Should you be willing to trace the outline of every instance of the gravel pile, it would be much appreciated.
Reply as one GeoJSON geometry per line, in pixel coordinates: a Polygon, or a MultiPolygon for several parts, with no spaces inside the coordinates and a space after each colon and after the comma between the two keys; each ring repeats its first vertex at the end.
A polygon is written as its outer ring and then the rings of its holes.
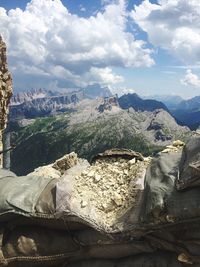
{"type": "Polygon", "coordinates": [[[121,216],[122,216],[131,208],[133,208],[136,203],[144,184],[144,177],[147,165],[151,159],[147,158],[141,161],[134,158],[130,160],[120,157],[106,157],[97,160],[89,167],[81,173],[81,175],[75,177],[75,183],[73,195],[76,199],[82,209],[86,209],[89,206],[100,219],[105,228],[111,228],[121,216]]]}

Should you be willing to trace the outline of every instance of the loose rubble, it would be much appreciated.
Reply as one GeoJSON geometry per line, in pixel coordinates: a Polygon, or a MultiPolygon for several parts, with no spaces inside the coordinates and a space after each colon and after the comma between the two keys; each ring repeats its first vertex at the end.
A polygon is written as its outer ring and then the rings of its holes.
{"type": "Polygon", "coordinates": [[[76,183],[75,181],[73,196],[77,201],[82,209],[91,206],[95,213],[100,219],[105,228],[110,228],[116,221],[118,219],[136,204],[138,198],[144,187],[144,177],[146,169],[151,159],[152,158],[146,158],[145,160],[129,159],[121,157],[103,157],[96,160],[93,164],[83,171],[80,175],[75,177],[76,183]]]}
{"type": "MultiPolygon", "coordinates": [[[[73,152],[60,158],[54,163],[37,169],[29,175],[46,176],[56,178],[60,178],[61,176],[68,181],[69,191],[69,195],[73,197],[73,202],[77,210],[82,210],[82,215],[85,219],[88,216],[94,218],[98,225],[101,225],[102,229],[110,229],[130,210],[137,206],[142,195],[144,187],[144,179],[147,168],[152,159],[151,157],[144,157],[140,154],[130,150],[122,149],[111,149],[94,157],[91,165],[85,160],[78,158],[76,153],[73,152]]],[[[168,147],[160,153],[177,152],[183,148],[184,144],[182,141],[178,140],[168,147]]],[[[166,220],[171,221],[174,219],[170,217],[166,220]]]]}
{"type": "Polygon", "coordinates": [[[185,146],[185,143],[179,140],[174,140],[176,141],[173,141],[172,145],[165,146],[167,147],[163,150],[160,152],[162,153],[177,152],[185,146]]]}
{"type": "Polygon", "coordinates": [[[36,168],[33,172],[30,173],[26,176],[37,176],[51,178],[59,178],[61,177],[61,173],[60,171],[55,169],[54,167],[53,169],[53,164],[51,164],[41,167],[36,168]]]}
{"type": "Polygon", "coordinates": [[[28,174],[30,176],[34,175],[42,177],[56,178],[60,178],[64,173],[67,170],[71,168],[77,164],[78,162],[82,160],[83,159],[78,159],[78,157],[76,153],[74,152],[69,153],[71,154],[67,154],[65,155],[61,158],[57,160],[53,163],[48,165],[36,168],[34,171],[28,174]]]}
{"type": "Polygon", "coordinates": [[[55,169],[60,171],[62,175],[66,170],[67,170],[72,167],[76,165],[78,162],[78,158],[76,153],[74,152],[70,152],[72,153],[68,154],[57,160],[56,159],[55,163],[51,166],[55,169]]]}

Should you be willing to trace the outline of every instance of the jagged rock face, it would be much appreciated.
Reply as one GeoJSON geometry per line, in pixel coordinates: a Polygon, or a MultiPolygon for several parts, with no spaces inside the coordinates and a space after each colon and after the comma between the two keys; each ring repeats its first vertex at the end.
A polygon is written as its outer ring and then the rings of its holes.
{"type": "MultiPolygon", "coordinates": [[[[5,129],[7,121],[8,111],[8,107],[12,93],[12,80],[11,75],[8,69],[6,53],[6,45],[1,36],[0,37],[0,150],[2,150],[2,131],[5,129]]],[[[1,161],[0,164],[1,166],[1,161]]]]}
{"type": "Polygon", "coordinates": [[[10,102],[10,106],[16,106],[24,103],[25,102],[31,101],[37,99],[47,97],[52,95],[50,94],[54,94],[50,91],[48,91],[44,89],[39,88],[41,89],[34,89],[30,91],[26,92],[20,92],[16,94],[13,95],[10,102]]]}
{"type": "Polygon", "coordinates": [[[54,93],[50,91],[46,91],[46,97],[44,91],[39,90],[32,93],[28,92],[19,94],[12,98],[11,106],[10,111],[10,119],[15,120],[18,118],[33,118],[42,116],[46,116],[71,110],[78,102],[84,98],[84,95],[82,91],[72,92],[67,93],[64,95],[53,95],[54,93]]]}
{"type": "Polygon", "coordinates": [[[108,97],[104,98],[104,101],[102,105],[101,103],[97,109],[100,113],[105,112],[103,111],[107,110],[111,111],[113,107],[119,107],[119,105],[118,100],[116,96],[111,96],[113,97],[108,97]]]}

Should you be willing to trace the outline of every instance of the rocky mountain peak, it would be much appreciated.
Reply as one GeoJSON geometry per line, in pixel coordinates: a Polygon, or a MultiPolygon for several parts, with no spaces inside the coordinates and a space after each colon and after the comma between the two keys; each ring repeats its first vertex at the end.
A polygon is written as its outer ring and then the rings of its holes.
{"type": "Polygon", "coordinates": [[[128,94],[122,95],[119,99],[119,104],[122,109],[127,109],[132,108],[136,111],[150,111],[152,112],[158,109],[162,109],[168,111],[167,107],[161,102],[156,100],[150,99],[143,99],[136,94],[137,93],[131,94],[130,93],[128,94]]]}
{"type": "Polygon", "coordinates": [[[102,113],[106,110],[110,111],[114,108],[112,107],[119,107],[118,99],[116,95],[115,96],[107,97],[105,97],[102,104],[101,103],[97,109],[100,113],[102,113]]]}
{"type": "Polygon", "coordinates": [[[48,91],[44,89],[40,88],[41,89],[33,89],[30,91],[24,92],[20,92],[16,94],[13,95],[10,102],[11,106],[19,105],[25,102],[31,101],[35,99],[43,98],[49,96],[50,91],[48,91]]]}
{"type": "Polygon", "coordinates": [[[70,92],[63,94],[51,91],[43,90],[35,90],[31,92],[27,92],[21,93],[12,98],[12,103],[10,112],[10,116],[12,120],[18,118],[18,117],[23,118],[33,118],[41,116],[46,116],[66,111],[72,108],[70,105],[74,105],[84,98],[84,93],[80,90],[81,91],[70,92]]]}

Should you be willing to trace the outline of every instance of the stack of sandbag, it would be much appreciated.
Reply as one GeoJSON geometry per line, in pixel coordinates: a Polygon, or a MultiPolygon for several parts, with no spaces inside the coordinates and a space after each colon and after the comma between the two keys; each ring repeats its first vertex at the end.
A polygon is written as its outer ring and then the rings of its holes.
{"type": "Polygon", "coordinates": [[[171,225],[176,225],[199,220],[200,216],[200,141],[200,137],[197,136],[190,139],[190,141],[184,146],[183,150],[181,149],[175,152],[162,153],[153,159],[148,169],[146,174],[144,196],[143,207],[141,215],[142,221],[152,225],[153,224],[156,229],[159,224],[159,227],[165,227],[171,225]]]}
{"type": "Polygon", "coordinates": [[[128,150],[112,149],[96,156],[91,164],[82,159],[78,159],[75,153],[70,154],[48,166],[42,167],[28,176],[18,177],[11,172],[5,171],[0,171],[0,266],[83,266],[87,267],[116,266],[124,267],[135,266],[184,266],[189,263],[200,267],[200,231],[199,226],[200,216],[200,188],[195,185],[181,189],[179,185],[185,183],[188,164],[197,166],[197,170],[189,172],[188,179],[191,181],[198,180],[198,156],[194,156],[192,161],[188,160],[188,155],[200,155],[200,138],[193,138],[186,146],[174,144],[177,149],[172,148],[159,154],[153,159],[143,158],[141,154],[128,150]],[[195,154],[191,151],[195,146],[195,154]]]}
{"type": "Polygon", "coordinates": [[[40,167],[27,176],[19,177],[8,171],[1,171],[0,188],[0,194],[1,250],[0,265],[19,266],[43,265],[52,266],[69,262],[91,259],[108,259],[113,260],[136,255],[142,252],[151,252],[155,250],[144,240],[137,239],[133,242],[131,236],[121,234],[116,226],[118,219],[122,228],[123,218],[128,210],[136,206],[142,192],[144,175],[148,160],[144,161],[140,154],[127,150],[112,150],[98,156],[91,166],[86,160],[78,159],[75,153],[67,155],[48,166],[40,167]],[[95,210],[88,210],[92,205],[95,210]]]}

